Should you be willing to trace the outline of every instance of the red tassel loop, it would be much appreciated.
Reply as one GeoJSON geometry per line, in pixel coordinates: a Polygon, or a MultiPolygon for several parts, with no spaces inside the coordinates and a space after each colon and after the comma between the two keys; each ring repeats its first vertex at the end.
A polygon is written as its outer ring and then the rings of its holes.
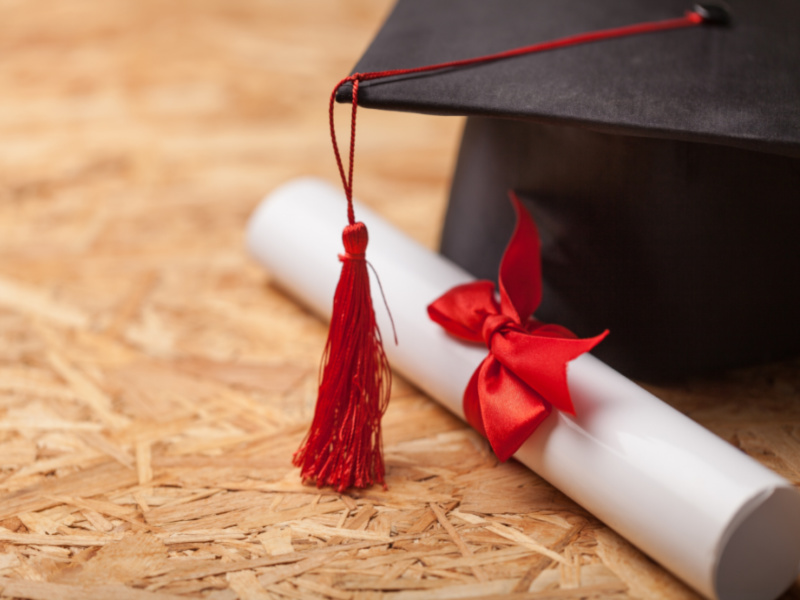
{"type": "Polygon", "coordinates": [[[371,301],[369,278],[365,253],[368,240],[367,228],[359,222],[344,228],[343,240],[346,253],[339,257],[343,264],[340,279],[336,289],[328,338],[323,357],[318,400],[312,425],[303,443],[294,456],[293,463],[300,468],[303,481],[315,481],[318,487],[331,486],[340,492],[350,487],[367,487],[377,482],[385,486],[381,436],[381,419],[388,405],[391,383],[391,371],[384,352],[371,301]]]}

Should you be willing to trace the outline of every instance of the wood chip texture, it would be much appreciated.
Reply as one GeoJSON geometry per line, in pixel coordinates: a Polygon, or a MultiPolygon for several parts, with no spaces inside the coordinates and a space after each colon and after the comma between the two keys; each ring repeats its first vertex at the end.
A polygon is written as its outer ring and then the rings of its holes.
{"type": "MultiPolygon", "coordinates": [[[[0,1],[0,316],[0,598],[62,600],[284,599],[391,600],[482,598],[695,598],[691,591],[533,473],[515,463],[499,464],[481,438],[398,376],[384,425],[388,491],[378,488],[340,494],[303,485],[289,462],[311,418],[326,327],[271,283],[270,275],[247,256],[242,240],[247,219],[265,193],[298,174],[337,179],[326,123],[329,90],[353,65],[391,7],[388,0],[200,0],[192,2],[149,0],[0,1]]],[[[355,194],[425,246],[436,247],[461,125],[460,119],[360,110],[355,194]]],[[[800,361],[794,361],[651,388],[656,394],[791,481],[800,484],[800,361]]],[[[344,139],[348,115],[343,107],[337,117],[344,139]]]]}

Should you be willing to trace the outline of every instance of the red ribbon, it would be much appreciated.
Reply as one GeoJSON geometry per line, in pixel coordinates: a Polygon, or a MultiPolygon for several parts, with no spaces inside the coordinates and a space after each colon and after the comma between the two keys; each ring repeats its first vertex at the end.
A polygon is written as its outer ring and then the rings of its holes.
{"type": "Polygon", "coordinates": [[[516,228],[502,258],[498,277],[500,302],[496,298],[494,282],[478,281],[458,286],[448,291],[428,307],[429,316],[449,333],[463,340],[485,343],[490,352],[473,375],[465,391],[463,405],[467,421],[487,438],[499,459],[504,461],[511,457],[551,412],[551,406],[571,415],[575,414],[567,382],[567,363],[593,348],[607,335],[608,330],[593,338],[580,339],[567,329],[558,325],[540,323],[531,317],[541,301],[542,290],[539,239],[535,224],[514,193],[509,193],[517,215],[516,228]]]}

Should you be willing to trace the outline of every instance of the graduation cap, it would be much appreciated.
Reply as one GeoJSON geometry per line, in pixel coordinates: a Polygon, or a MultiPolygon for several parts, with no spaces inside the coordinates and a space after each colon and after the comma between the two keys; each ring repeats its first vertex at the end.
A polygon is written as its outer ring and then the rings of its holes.
{"type": "MultiPolygon", "coordinates": [[[[536,318],[564,325],[584,338],[608,328],[612,332],[594,354],[631,377],[667,377],[769,360],[800,352],[800,4],[795,0],[730,0],[726,8],[696,7],[707,23],[721,24],[622,37],[468,66],[359,82],[358,104],[365,107],[446,115],[468,115],[454,177],[440,251],[478,277],[495,279],[503,250],[514,226],[514,213],[507,200],[508,190],[515,190],[537,222],[542,240],[543,299],[536,318]]],[[[685,0],[436,0],[400,0],[353,72],[363,73],[416,67],[486,55],[587,32],[673,18],[686,12],[685,0]]],[[[352,92],[343,85],[336,98],[349,102],[352,92]]]]}

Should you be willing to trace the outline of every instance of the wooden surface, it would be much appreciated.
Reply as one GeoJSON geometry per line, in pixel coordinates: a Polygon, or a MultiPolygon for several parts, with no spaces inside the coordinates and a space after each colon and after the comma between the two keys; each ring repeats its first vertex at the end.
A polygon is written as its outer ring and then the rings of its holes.
{"type": "MultiPolygon", "coordinates": [[[[0,595],[7,598],[161,600],[178,598],[249,599],[276,598],[390,599],[454,598],[694,598],[693,593],[539,478],[513,462],[499,465],[479,437],[398,377],[384,427],[389,492],[373,489],[345,495],[303,487],[289,462],[313,410],[317,366],[327,328],[277,290],[242,248],[246,217],[267,191],[301,173],[335,178],[325,121],[328,90],[353,65],[388,9],[387,1],[196,0],[192,2],[145,0],[0,0],[0,582],[0,595]]],[[[361,111],[356,194],[425,245],[435,247],[460,128],[460,120],[361,111]]],[[[800,361],[789,362],[651,389],[673,405],[795,483],[800,483],[800,361]]],[[[800,597],[798,585],[786,597],[800,597]]]]}

